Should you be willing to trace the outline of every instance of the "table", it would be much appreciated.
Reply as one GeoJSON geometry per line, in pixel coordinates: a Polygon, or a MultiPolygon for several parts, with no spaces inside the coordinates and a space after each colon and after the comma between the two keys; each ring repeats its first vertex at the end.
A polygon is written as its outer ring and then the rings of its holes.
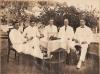
{"type": "Polygon", "coordinates": [[[67,40],[63,41],[60,39],[55,40],[51,40],[41,39],[40,41],[40,45],[44,47],[45,49],[46,47],[48,51],[48,55],[51,51],[52,52],[60,48],[62,48],[66,50],[68,49],[68,41],[67,40]]]}
{"type": "MultiPolygon", "coordinates": [[[[58,40],[47,40],[49,41],[43,40],[45,41],[41,40],[41,44],[46,48],[47,48],[48,52],[49,60],[47,60],[43,59],[43,69],[45,69],[45,67],[44,67],[46,63],[49,63],[50,68],[49,69],[49,73],[51,73],[55,71],[55,70],[52,69],[56,66],[57,66],[58,70],[56,71],[60,71],[62,74],[64,71],[64,70],[66,62],[66,56],[65,49],[61,49],[62,47],[61,43],[62,45],[62,43],[60,39],[56,39],[58,40]],[[59,58],[55,58],[54,55],[56,52],[57,53],[57,57],[59,58]],[[52,55],[54,56],[52,57],[51,58],[52,55]],[[61,58],[61,56],[62,56],[62,57],[61,58]],[[52,54],[52,53],[53,53],[53,54],[52,54]]],[[[67,50],[66,44],[67,46],[67,42],[64,42],[66,48],[67,50]]]]}

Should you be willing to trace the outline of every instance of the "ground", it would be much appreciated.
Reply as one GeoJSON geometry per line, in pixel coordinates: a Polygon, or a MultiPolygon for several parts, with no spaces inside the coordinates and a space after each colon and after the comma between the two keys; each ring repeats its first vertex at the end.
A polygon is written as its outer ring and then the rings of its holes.
{"type": "MultiPolygon", "coordinates": [[[[1,54],[0,53],[1,58],[0,56],[1,61],[0,59],[1,65],[0,63],[1,67],[1,74],[48,74],[43,72],[45,71],[41,70],[41,66],[43,65],[36,66],[34,63],[34,58],[32,56],[28,55],[22,54],[20,58],[20,63],[18,64],[16,63],[18,62],[13,59],[9,61],[11,62],[7,63],[7,58],[8,46],[7,39],[0,39],[1,46],[0,48],[1,52],[0,50],[1,54]]],[[[67,63],[64,69],[64,73],[67,74],[99,74],[99,60],[98,56],[92,55],[87,59],[86,60],[84,64],[83,64],[81,69],[77,70],[76,67],[76,65],[67,65],[67,63]]],[[[14,53],[12,51],[11,57],[14,57],[14,53]]],[[[56,74],[55,72],[54,74],[56,74]]]]}

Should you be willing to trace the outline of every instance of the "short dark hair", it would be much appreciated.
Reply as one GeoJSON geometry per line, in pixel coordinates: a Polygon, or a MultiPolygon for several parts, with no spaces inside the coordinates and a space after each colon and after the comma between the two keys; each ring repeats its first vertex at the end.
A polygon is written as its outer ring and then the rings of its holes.
{"type": "Polygon", "coordinates": [[[30,20],[30,23],[35,22],[32,20],[30,20]]]}

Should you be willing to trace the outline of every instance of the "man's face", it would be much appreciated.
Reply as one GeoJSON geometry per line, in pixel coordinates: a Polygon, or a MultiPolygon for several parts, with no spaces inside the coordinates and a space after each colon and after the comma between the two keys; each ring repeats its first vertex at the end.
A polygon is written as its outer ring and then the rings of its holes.
{"type": "Polygon", "coordinates": [[[68,19],[66,19],[64,20],[64,24],[67,28],[68,23],[69,25],[68,19]]]}
{"type": "Polygon", "coordinates": [[[30,26],[33,27],[35,23],[33,21],[32,23],[31,21],[30,26]]]}
{"type": "Polygon", "coordinates": [[[83,27],[85,26],[85,21],[84,20],[80,20],[80,26],[83,27]]]}
{"type": "Polygon", "coordinates": [[[15,23],[14,27],[15,29],[19,29],[19,23],[15,23]]]}
{"type": "Polygon", "coordinates": [[[53,20],[50,20],[50,25],[53,25],[53,20]]]}

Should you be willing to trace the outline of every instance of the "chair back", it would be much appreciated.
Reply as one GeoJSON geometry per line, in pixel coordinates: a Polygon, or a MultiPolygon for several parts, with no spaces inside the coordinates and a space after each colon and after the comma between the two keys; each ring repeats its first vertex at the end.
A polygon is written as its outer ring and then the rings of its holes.
{"type": "Polygon", "coordinates": [[[9,49],[12,44],[9,36],[11,29],[9,29],[8,34],[8,47],[9,49]]]}

